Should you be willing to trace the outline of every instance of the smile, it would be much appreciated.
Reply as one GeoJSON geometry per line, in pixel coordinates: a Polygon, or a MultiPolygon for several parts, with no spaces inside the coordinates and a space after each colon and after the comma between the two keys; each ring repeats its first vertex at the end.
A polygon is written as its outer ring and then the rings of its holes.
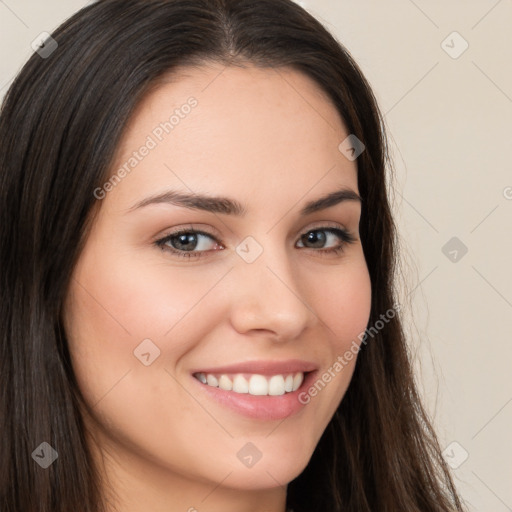
{"type": "Polygon", "coordinates": [[[198,380],[205,385],[216,388],[241,394],[248,394],[258,396],[278,396],[296,391],[301,385],[304,379],[304,373],[300,372],[285,374],[279,374],[266,376],[258,374],[215,374],[199,372],[192,375],[198,380]]]}

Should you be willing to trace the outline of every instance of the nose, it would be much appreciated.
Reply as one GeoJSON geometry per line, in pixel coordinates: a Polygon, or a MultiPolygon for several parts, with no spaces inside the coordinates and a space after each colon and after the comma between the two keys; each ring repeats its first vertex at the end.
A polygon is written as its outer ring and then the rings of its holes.
{"type": "Polygon", "coordinates": [[[247,334],[253,331],[263,332],[277,342],[298,338],[303,331],[319,322],[317,315],[307,301],[308,297],[304,294],[305,287],[300,285],[298,273],[293,271],[292,263],[283,250],[265,250],[255,262],[247,263],[241,259],[236,262],[236,267],[231,273],[231,296],[230,312],[231,324],[239,333],[247,334]]]}

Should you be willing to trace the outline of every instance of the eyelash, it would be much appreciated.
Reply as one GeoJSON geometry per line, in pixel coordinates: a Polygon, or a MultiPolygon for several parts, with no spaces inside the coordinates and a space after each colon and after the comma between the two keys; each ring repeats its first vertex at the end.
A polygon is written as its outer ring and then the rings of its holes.
{"type": "MultiPolygon", "coordinates": [[[[184,251],[173,248],[165,244],[176,237],[185,234],[189,234],[202,235],[213,239],[218,245],[222,245],[217,240],[213,234],[207,232],[190,228],[181,229],[169,234],[153,243],[162,250],[167,251],[180,257],[191,258],[198,258],[203,257],[205,253],[212,252],[212,250],[204,251],[184,251]]],[[[339,246],[327,249],[312,249],[313,251],[318,252],[323,256],[335,255],[341,254],[345,249],[345,245],[354,243],[357,239],[348,231],[337,227],[327,226],[322,226],[317,228],[311,229],[303,233],[301,237],[310,233],[324,231],[339,237],[343,241],[339,246]]]]}

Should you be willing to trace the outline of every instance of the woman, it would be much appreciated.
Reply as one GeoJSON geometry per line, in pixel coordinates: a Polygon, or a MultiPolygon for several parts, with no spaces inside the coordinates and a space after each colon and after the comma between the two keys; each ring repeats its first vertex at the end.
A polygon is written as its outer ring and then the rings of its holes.
{"type": "Polygon", "coordinates": [[[310,15],[290,0],[100,0],[67,20],[26,64],[6,95],[0,120],[2,314],[1,373],[2,449],[0,507],[1,511],[266,511],[438,511],[463,510],[431,426],[416,392],[394,292],[395,230],[386,193],[386,146],[382,120],[371,89],[347,51],[310,15]]]}

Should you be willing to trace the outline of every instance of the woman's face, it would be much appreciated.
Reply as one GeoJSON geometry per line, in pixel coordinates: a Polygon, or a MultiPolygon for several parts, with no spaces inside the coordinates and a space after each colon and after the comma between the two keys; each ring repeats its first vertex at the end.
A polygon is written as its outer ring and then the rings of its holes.
{"type": "Polygon", "coordinates": [[[134,476],[156,488],[161,483],[179,482],[183,489],[191,485],[251,490],[284,486],[303,470],[349,385],[356,359],[343,356],[349,350],[353,355],[369,319],[371,292],[369,276],[358,231],[362,204],[357,199],[357,161],[347,158],[338,146],[349,135],[334,107],[309,78],[293,70],[207,66],[187,69],[148,95],[132,117],[118,151],[111,181],[95,193],[102,205],[73,274],[65,308],[65,322],[74,370],[81,390],[92,412],[89,425],[102,447],[112,471],[127,483],[134,476]],[[317,201],[342,190],[351,192],[328,201],[317,201]],[[344,230],[354,239],[345,242],[344,230]]]}

